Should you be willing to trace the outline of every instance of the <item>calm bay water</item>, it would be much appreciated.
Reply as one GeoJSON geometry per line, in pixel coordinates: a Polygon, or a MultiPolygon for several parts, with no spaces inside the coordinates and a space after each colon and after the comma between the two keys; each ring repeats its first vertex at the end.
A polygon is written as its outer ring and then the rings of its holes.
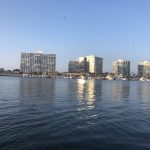
{"type": "Polygon", "coordinates": [[[90,80],[84,84],[80,83],[78,80],[72,79],[56,79],[24,78],[18,78],[0,77],[0,150],[69,150],[113,150],[143,150],[150,149],[150,82],[128,81],[107,81],[95,80],[97,81],[90,80]]]}

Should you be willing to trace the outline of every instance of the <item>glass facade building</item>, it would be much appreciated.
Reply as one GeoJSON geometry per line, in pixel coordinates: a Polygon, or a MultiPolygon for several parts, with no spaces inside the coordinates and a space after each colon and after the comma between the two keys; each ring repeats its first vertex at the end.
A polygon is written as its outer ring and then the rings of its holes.
{"type": "Polygon", "coordinates": [[[93,55],[89,55],[91,56],[79,57],[79,59],[74,61],[69,61],[69,65],[68,70],[70,72],[82,72],[87,73],[98,74],[102,74],[103,66],[103,58],[97,57],[93,55]]]}
{"type": "Polygon", "coordinates": [[[113,72],[115,76],[120,76],[121,74],[121,76],[129,78],[130,76],[130,61],[126,61],[121,59],[116,60],[118,61],[113,62],[113,72]]]}
{"type": "Polygon", "coordinates": [[[138,76],[141,77],[150,78],[150,61],[145,61],[141,62],[138,66],[138,76]]]}

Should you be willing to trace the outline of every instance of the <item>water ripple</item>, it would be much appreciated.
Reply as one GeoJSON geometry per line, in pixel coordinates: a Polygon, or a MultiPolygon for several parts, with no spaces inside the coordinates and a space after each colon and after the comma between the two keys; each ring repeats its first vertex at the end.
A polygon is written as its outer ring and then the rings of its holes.
{"type": "Polygon", "coordinates": [[[51,149],[55,150],[92,150],[98,150],[100,149],[105,150],[110,149],[139,150],[150,149],[149,138],[150,140],[150,99],[149,101],[150,93],[150,86],[148,83],[127,81],[110,81],[90,80],[83,84],[74,79],[70,80],[56,79],[22,78],[7,78],[0,77],[1,84],[0,85],[0,150],[47,150],[51,149]]]}

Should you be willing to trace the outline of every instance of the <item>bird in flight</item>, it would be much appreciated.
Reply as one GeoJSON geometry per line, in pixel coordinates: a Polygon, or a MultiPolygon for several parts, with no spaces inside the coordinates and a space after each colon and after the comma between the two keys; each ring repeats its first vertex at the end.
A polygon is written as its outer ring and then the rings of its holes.
{"type": "Polygon", "coordinates": [[[133,46],[135,44],[132,42],[130,42],[130,46],[133,46]]]}

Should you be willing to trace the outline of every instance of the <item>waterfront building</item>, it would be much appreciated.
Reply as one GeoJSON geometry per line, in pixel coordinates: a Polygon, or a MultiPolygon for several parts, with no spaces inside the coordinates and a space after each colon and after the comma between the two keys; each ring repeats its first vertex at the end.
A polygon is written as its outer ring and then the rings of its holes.
{"type": "Polygon", "coordinates": [[[0,73],[4,73],[5,69],[4,71],[4,68],[0,68],[0,73]]]}
{"type": "Polygon", "coordinates": [[[99,57],[93,56],[95,55],[89,55],[91,56],[78,57],[80,58],[75,61],[69,61],[69,67],[68,71],[71,72],[78,72],[91,73],[96,75],[98,74],[102,74],[103,64],[103,59],[99,57]]]}
{"type": "Polygon", "coordinates": [[[87,58],[85,57],[79,57],[78,62],[79,60],[79,72],[83,72],[88,73],[88,65],[87,58]]]}
{"type": "Polygon", "coordinates": [[[69,61],[69,63],[68,72],[72,73],[79,72],[79,67],[80,69],[79,63],[80,62],[75,60],[73,61],[69,61]]]}
{"type": "Polygon", "coordinates": [[[30,74],[35,73],[40,73],[42,74],[53,73],[55,72],[56,64],[56,55],[54,54],[46,54],[42,52],[30,53],[22,52],[21,54],[21,58],[20,69],[22,73],[28,73],[26,74],[32,73],[30,74]]]}
{"type": "Polygon", "coordinates": [[[93,55],[89,55],[91,56],[86,56],[88,64],[88,71],[89,73],[98,74],[102,74],[103,66],[103,58],[97,57],[93,55]]]}
{"type": "Polygon", "coordinates": [[[79,59],[71,61],[69,61],[69,63],[68,72],[73,73],[78,73],[76,72],[80,73],[78,72],[82,73],[81,72],[87,73],[87,62],[85,57],[79,57],[79,59]]]}
{"type": "Polygon", "coordinates": [[[139,78],[143,77],[143,66],[144,65],[140,64],[138,66],[138,76],[139,78]]]}
{"type": "Polygon", "coordinates": [[[115,76],[121,76],[127,78],[131,77],[130,76],[130,61],[123,60],[121,59],[116,60],[118,61],[113,62],[113,72],[115,76]]]}
{"type": "Polygon", "coordinates": [[[146,78],[150,78],[150,61],[142,61],[144,62],[140,62],[138,66],[138,74],[139,78],[142,77],[146,78]]]}

